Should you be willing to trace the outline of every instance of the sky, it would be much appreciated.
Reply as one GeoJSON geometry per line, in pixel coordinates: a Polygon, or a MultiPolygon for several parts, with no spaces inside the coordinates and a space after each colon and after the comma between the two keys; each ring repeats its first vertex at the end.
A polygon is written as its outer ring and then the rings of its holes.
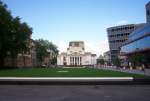
{"type": "Polygon", "coordinates": [[[11,12],[14,17],[18,16],[20,17],[22,22],[27,22],[29,26],[33,28],[33,32],[32,37],[33,39],[37,39],[42,38],[48,40],[58,46],[58,48],[60,52],[64,52],[68,49],[69,41],[84,41],[85,45],[85,50],[88,51],[95,53],[98,56],[109,50],[108,42],[107,33],[106,29],[109,27],[126,24],[133,24],[142,23],[146,22],[145,9],[145,5],[150,0],[2,0],[3,2],[7,4],[8,8],[11,12]]]}

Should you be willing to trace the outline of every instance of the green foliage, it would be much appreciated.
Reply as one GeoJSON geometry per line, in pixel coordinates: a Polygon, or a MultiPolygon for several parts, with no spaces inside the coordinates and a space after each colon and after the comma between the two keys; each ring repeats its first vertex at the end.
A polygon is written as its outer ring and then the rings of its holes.
{"type": "Polygon", "coordinates": [[[129,61],[131,62],[132,66],[140,66],[144,61],[144,55],[139,53],[135,53],[137,54],[134,54],[130,56],[129,57],[129,61]]]}
{"type": "Polygon", "coordinates": [[[37,56],[36,54],[38,61],[42,62],[46,56],[47,52],[47,47],[45,41],[41,39],[37,40],[35,40],[36,44],[36,50],[37,56]]]}
{"type": "Polygon", "coordinates": [[[112,61],[114,65],[119,67],[121,64],[120,59],[118,58],[116,58],[112,61]]]}
{"type": "Polygon", "coordinates": [[[99,64],[104,65],[104,61],[105,63],[104,59],[97,59],[97,64],[99,64]]]}
{"type": "Polygon", "coordinates": [[[43,64],[41,63],[45,60],[43,59],[47,57],[48,54],[49,56],[49,60],[51,64],[55,64],[57,62],[56,59],[58,54],[58,50],[56,45],[55,45],[51,42],[47,41],[49,40],[37,39],[39,40],[35,40],[36,46],[36,50],[37,56],[36,54],[38,61],[38,63],[39,61],[41,66],[43,64]]]}
{"type": "Polygon", "coordinates": [[[8,53],[10,54],[14,61],[18,54],[19,53],[24,53],[28,50],[30,35],[32,34],[32,30],[24,21],[23,23],[21,22],[19,17],[15,17],[15,18],[11,15],[10,11],[7,9],[7,5],[5,5],[1,0],[0,2],[0,29],[1,27],[0,34],[0,66],[3,66],[4,65],[4,61],[5,57],[9,54],[8,53]]]}
{"type": "Polygon", "coordinates": [[[10,39],[11,37],[11,33],[10,35],[11,31],[12,21],[12,17],[10,13],[7,9],[7,7],[1,0],[0,3],[0,66],[2,66],[4,61],[4,58],[7,54],[6,50],[7,52],[9,49],[9,47],[8,47],[11,41],[10,39]]]}

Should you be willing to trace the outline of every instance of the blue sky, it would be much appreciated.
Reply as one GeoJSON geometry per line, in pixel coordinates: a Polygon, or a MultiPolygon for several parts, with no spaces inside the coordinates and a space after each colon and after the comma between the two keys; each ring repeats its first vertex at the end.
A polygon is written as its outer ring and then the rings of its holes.
{"type": "Polygon", "coordinates": [[[41,38],[46,39],[52,42],[57,45],[60,51],[66,51],[69,41],[76,41],[80,40],[85,42],[86,48],[87,51],[91,51],[97,54],[97,55],[101,54],[109,49],[108,45],[107,38],[106,28],[113,26],[119,25],[126,24],[142,23],[146,21],[145,14],[145,4],[150,0],[2,0],[8,5],[8,9],[11,10],[13,16],[19,16],[23,19],[21,20],[27,22],[33,29],[33,33],[32,37],[33,39],[37,39],[41,38]]]}

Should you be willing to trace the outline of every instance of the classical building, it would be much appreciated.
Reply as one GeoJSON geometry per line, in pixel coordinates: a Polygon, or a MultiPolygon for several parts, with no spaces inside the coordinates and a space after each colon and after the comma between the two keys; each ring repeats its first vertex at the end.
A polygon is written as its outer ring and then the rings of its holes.
{"type": "Polygon", "coordinates": [[[140,24],[131,24],[118,26],[107,28],[108,39],[109,43],[110,55],[111,58],[110,58],[113,63],[114,58],[115,59],[119,57],[118,56],[120,52],[120,46],[122,46],[126,41],[127,39],[128,41],[128,36],[135,30],[145,25],[144,24],[144,23],[140,24]]]}
{"type": "Polygon", "coordinates": [[[85,48],[84,43],[83,41],[71,41],[73,42],[69,42],[69,48],[67,48],[67,52],[60,53],[57,58],[57,65],[73,66],[82,66],[91,65],[95,65],[96,63],[96,54],[92,54],[91,52],[85,52],[85,48]]]}

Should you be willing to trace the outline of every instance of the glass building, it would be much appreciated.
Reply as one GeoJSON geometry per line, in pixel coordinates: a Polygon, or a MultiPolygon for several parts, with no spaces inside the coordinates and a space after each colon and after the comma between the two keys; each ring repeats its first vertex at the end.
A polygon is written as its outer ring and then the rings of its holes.
{"type": "Polygon", "coordinates": [[[128,39],[129,35],[134,31],[144,26],[145,24],[146,23],[141,23],[139,24],[131,24],[116,26],[107,28],[107,32],[109,45],[110,53],[110,61],[112,62],[117,58],[118,58],[119,53],[120,51],[119,47],[123,45],[128,39]]]}
{"type": "Polygon", "coordinates": [[[138,54],[142,54],[143,58],[143,63],[147,66],[145,67],[149,67],[150,69],[150,23],[146,23],[148,24],[145,24],[145,26],[137,30],[130,34],[127,42],[121,47],[120,54],[123,56],[131,57],[133,55],[138,54]]]}

